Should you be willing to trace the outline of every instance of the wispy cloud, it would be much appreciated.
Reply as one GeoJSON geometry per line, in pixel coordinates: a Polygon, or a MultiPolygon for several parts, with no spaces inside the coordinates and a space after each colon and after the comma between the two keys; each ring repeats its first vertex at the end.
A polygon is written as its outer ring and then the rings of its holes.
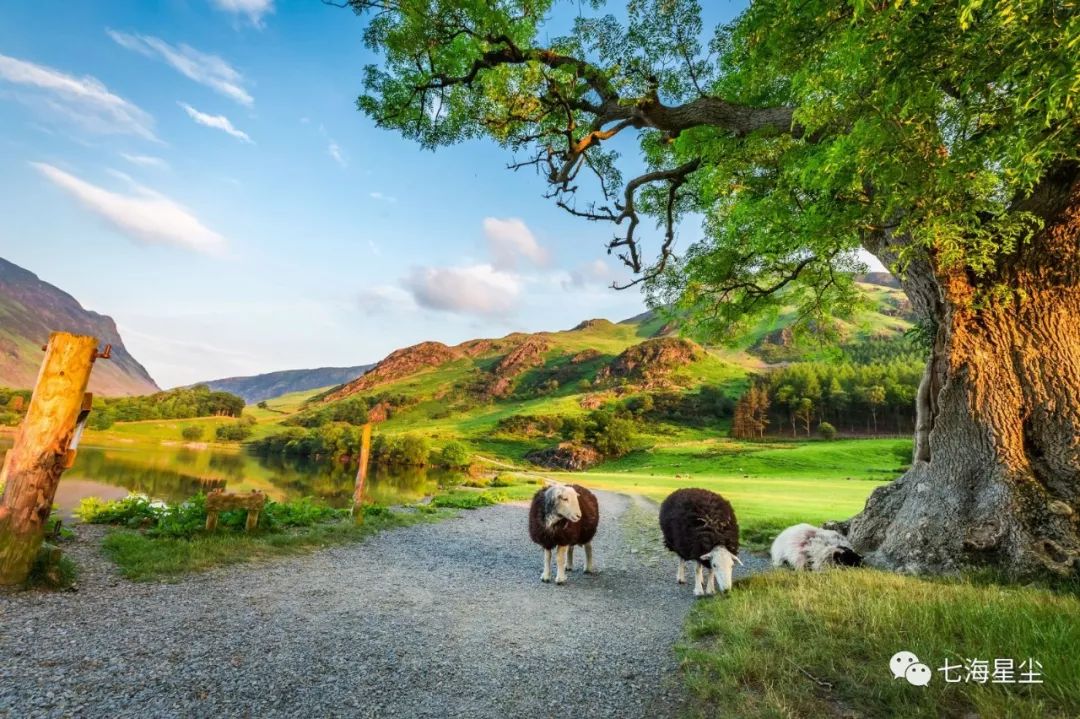
{"type": "Polygon", "coordinates": [[[244,132],[234,127],[229,119],[223,115],[210,115],[199,111],[186,103],[180,102],[179,104],[196,123],[222,131],[247,143],[254,144],[250,137],[244,132]]]}
{"type": "Polygon", "coordinates": [[[483,221],[483,229],[488,242],[494,266],[499,269],[516,269],[520,257],[524,258],[535,265],[544,266],[548,264],[550,259],[548,251],[540,245],[532,232],[522,220],[515,218],[501,219],[487,216],[483,221]]]}
{"type": "Polygon", "coordinates": [[[483,316],[497,316],[509,314],[514,308],[522,288],[521,280],[517,276],[497,270],[490,263],[466,266],[441,268],[425,267],[414,268],[402,282],[418,305],[430,309],[483,316]]]}
{"type": "Polygon", "coordinates": [[[77,77],[46,66],[0,54],[0,81],[27,89],[31,94],[21,99],[46,114],[96,134],[130,134],[157,141],[153,128],[153,120],[150,115],[131,102],[113,93],[98,79],[89,75],[77,77]]]}
{"type": "MultiPolygon", "coordinates": [[[[114,192],[85,181],[50,164],[33,162],[32,166],[52,183],[64,191],[86,209],[137,243],[148,245],[169,245],[212,255],[224,254],[227,243],[224,237],[207,227],[187,209],[173,200],[150,189],[137,185],[128,177],[125,181],[132,185],[132,195],[114,192]]],[[[112,173],[123,178],[123,173],[112,173]]]]}
{"type": "Polygon", "coordinates": [[[330,157],[341,167],[347,167],[347,161],[340,146],[335,141],[331,139],[328,145],[327,151],[330,157]]]}
{"type": "Polygon", "coordinates": [[[110,29],[105,31],[115,42],[123,47],[148,57],[155,57],[164,61],[186,77],[215,91],[249,108],[255,102],[244,86],[244,76],[221,57],[199,51],[185,44],[174,46],[156,37],[122,32],[110,29]]]}
{"type": "Polygon", "coordinates": [[[369,197],[375,200],[380,201],[391,203],[395,203],[397,201],[396,197],[390,196],[378,191],[374,191],[369,193],[369,197]]]}
{"type": "Polygon", "coordinates": [[[260,28],[264,25],[263,16],[274,12],[274,0],[211,0],[211,4],[221,10],[237,15],[245,16],[253,25],[260,28]]]}
{"type": "Polygon", "coordinates": [[[162,158],[154,156],[146,155],[124,153],[120,153],[122,158],[133,164],[144,167],[148,167],[165,170],[170,169],[169,163],[162,158]]]}

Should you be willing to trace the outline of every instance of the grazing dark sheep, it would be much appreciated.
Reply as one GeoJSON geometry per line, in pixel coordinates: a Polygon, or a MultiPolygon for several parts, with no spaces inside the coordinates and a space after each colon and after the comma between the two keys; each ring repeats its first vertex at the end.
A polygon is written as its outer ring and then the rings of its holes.
{"type": "Polygon", "coordinates": [[[785,529],[774,541],[771,548],[772,563],[776,568],[786,564],[798,571],[806,569],[813,571],[820,571],[831,566],[861,566],[862,557],[854,551],[846,538],[835,530],[822,529],[803,523],[785,529]]]}
{"type": "Polygon", "coordinates": [[[595,573],[591,543],[597,529],[599,518],[598,500],[590,491],[578,485],[553,484],[537,491],[532,500],[529,517],[529,537],[544,549],[544,564],[541,578],[542,582],[549,582],[552,550],[556,549],[556,585],[565,583],[565,572],[573,569],[573,546],[584,545],[586,554],[585,573],[595,573]]]}
{"type": "Polygon", "coordinates": [[[659,519],[666,547],[680,557],[676,580],[681,584],[685,583],[684,561],[697,561],[694,595],[714,594],[718,575],[721,593],[730,589],[733,564],[738,561],[738,525],[731,505],[720,495],[704,489],[688,488],[675,491],[665,499],[660,508],[659,519]],[[703,575],[706,568],[710,570],[707,588],[703,586],[703,575]]]}

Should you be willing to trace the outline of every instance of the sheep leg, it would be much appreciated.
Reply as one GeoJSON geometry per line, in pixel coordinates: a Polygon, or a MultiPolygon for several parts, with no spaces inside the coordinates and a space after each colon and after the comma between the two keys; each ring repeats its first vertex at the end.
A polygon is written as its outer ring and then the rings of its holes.
{"type": "Polygon", "coordinates": [[[574,569],[574,561],[573,557],[574,553],[574,545],[569,545],[567,552],[566,572],[572,572],[574,569]]]}
{"type": "Polygon", "coordinates": [[[709,569],[706,585],[706,594],[711,595],[716,593],[716,569],[709,569]]]}
{"type": "Polygon", "coordinates": [[[550,549],[544,549],[543,570],[541,576],[541,582],[550,582],[551,554],[552,554],[550,549]]]}
{"type": "Polygon", "coordinates": [[[695,576],[694,597],[700,597],[704,595],[703,582],[703,566],[699,563],[696,565],[695,576]]]}
{"type": "Polygon", "coordinates": [[[561,585],[565,583],[566,579],[565,571],[567,551],[569,547],[565,546],[559,546],[556,551],[556,562],[557,570],[555,582],[556,584],[561,585]]]}
{"type": "Polygon", "coordinates": [[[676,575],[677,583],[681,585],[686,583],[685,570],[685,561],[680,557],[678,560],[677,577],[676,575]]]}
{"type": "Polygon", "coordinates": [[[597,570],[594,563],[592,546],[590,541],[584,545],[586,556],[586,562],[585,573],[590,574],[596,574],[597,570]]]}

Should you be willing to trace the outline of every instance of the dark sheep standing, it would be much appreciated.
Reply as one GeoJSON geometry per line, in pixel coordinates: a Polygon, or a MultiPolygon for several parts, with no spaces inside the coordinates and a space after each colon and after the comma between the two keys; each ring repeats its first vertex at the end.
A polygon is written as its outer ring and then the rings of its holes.
{"type": "Polygon", "coordinates": [[[721,592],[730,589],[733,562],[741,562],[738,558],[739,541],[737,521],[731,504],[718,494],[701,488],[686,488],[675,491],[664,500],[659,510],[659,519],[666,547],[680,557],[677,580],[680,584],[685,583],[684,561],[697,561],[694,595],[714,594],[718,573],[721,592]],[[702,585],[703,573],[707,567],[710,571],[707,590],[702,585]]]}
{"type": "Polygon", "coordinates": [[[573,546],[584,545],[586,554],[585,573],[595,573],[591,543],[596,533],[599,519],[599,509],[596,497],[587,489],[579,485],[553,484],[536,492],[532,500],[529,516],[529,537],[544,549],[544,567],[540,580],[550,582],[551,553],[555,549],[557,567],[556,584],[564,584],[566,571],[573,570],[573,546]]]}

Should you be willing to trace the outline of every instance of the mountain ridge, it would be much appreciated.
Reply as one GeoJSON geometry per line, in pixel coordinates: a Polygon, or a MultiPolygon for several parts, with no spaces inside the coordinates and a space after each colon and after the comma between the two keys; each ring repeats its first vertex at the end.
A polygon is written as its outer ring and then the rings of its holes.
{"type": "Polygon", "coordinates": [[[97,362],[91,377],[88,390],[107,396],[150,394],[161,390],[145,368],[128,351],[113,319],[109,316],[84,308],[75,297],[56,286],[42,280],[34,273],[0,257],[0,385],[26,389],[34,386],[43,355],[40,348],[46,344],[52,331],[64,331],[97,337],[100,343],[112,345],[111,360],[97,362]]]}
{"type": "Polygon", "coordinates": [[[253,375],[229,377],[197,382],[190,386],[207,385],[213,390],[225,391],[238,395],[250,404],[271,399],[290,393],[346,384],[364,375],[374,365],[367,364],[348,367],[320,367],[316,368],[283,370],[253,375]]]}

